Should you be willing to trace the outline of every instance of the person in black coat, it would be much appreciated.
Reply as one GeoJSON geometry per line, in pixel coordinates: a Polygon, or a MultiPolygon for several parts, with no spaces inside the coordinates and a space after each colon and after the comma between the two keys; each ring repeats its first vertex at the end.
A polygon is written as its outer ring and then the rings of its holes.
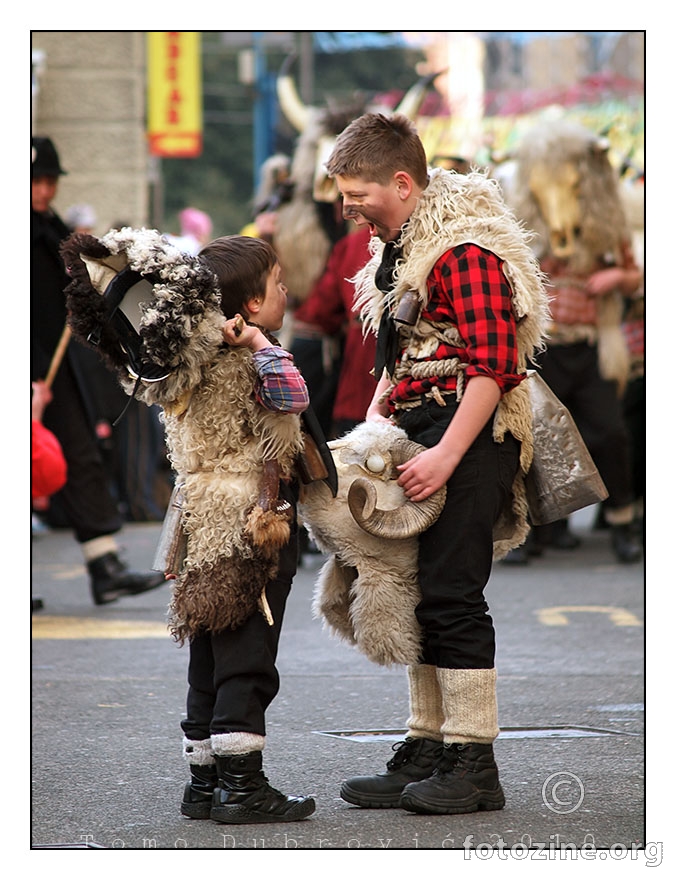
{"type": "MultiPolygon", "coordinates": [[[[71,339],[51,386],[53,398],[44,415],[44,424],[59,440],[67,462],[68,478],[64,487],[52,500],[63,512],[82,550],[89,575],[93,602],[98,605],[112,602],[123,596],[139,594],[160,586],[165,581],[162,572],[132,572],[120,558],[115,535],[122,527],[122,518],[112,494],[109,478],[95,433],[95,424],[97,408],[92,375],[103,367],[97,355],[71,339]]],[[[60,176],[64,174],[56,148],[49,137],[32,137],[31,155],[31,381],[45,379],[66,324],[66,309],[64,289],[70,281],[59,253],[59,245],[71,232],[51,206],[56,194],[60,176]]]]}

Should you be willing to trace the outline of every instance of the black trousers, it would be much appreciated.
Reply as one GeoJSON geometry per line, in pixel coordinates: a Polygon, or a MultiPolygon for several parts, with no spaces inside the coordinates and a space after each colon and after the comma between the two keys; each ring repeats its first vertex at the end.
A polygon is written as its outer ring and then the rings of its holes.
{"type": "Polygon", "coordinates": [[[271,626],[258,610],[239,628],[215,633],[207,632],[191,639],[188,675],[187,716],[180,724],[187,739],[203,740],[214,734],[242,732],[265,735],[265,712],[278,692],[280,683],[276,660],[285,607],[298,562],[298,532],[294,525],[290,540],[281,551],[278,577],[267,585],[266,594],[274,622],[271,626]]]}
{"type": "MultiPolygon", "coordinates": [[[[504,503],[509,496],[518,467],[520,445],[510,433],[501,444],[492,439],[492,417],[467,452],[447,483],[446,503],[438,520],[419,536],[419,582],[422,598],[415,612],[423,631],[423,663],[445,668],[468,669],[493,668],[495,657],[495,631],[484,593],[492,568],[493,544],[493,527],[504,503]]],[[[399,413],[397,421],[411,439],[427,447],[437,445],[457,409],[457,402],[450,400],[445,408],[432,401],[425,401],[421,407],[399,413]]]]}
{"type": "Polygon", "coordinates": [[[67,359],[57,373],[53,386],[53,400],[46,408],[43,421],[46,427],[53,431],[61,444],[67,464],[67,483],[53,498],[53,503],[63,509],[69,525],[73,528],[76,540],[81,543],[119,531],[124,523],[112,494],[108,474],[93,430],[67,359]]]}
{"type": "Polygon", "coordinates": [[[609,492],[605,505],[610,508],[622,508],[634,502],[630,436],[623,411],[623,404],[618,395],[616,382],[602,379],[598,365],[598,348],[585,342],[568,345],[551,345],[538,358],[538,368],[542,377],[559,399],[569,410],[609,492]]]}

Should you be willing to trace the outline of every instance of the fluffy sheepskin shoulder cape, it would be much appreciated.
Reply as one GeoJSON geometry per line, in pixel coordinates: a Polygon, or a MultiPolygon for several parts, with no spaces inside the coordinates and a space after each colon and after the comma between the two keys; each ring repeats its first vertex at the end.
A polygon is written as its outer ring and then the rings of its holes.
{"type": "MultiPolygon", "coordinates": [[[[427,186],[420,197],[416,208],[404,227],[401,238],[402,256],[395,268],[393,290],[385,295],[375,285],[375,275],[382,258],[384,243],[372,239],[370,260],[356,277],[356,307],[361,313],[365,331],[377,332],[383,312],[388,308],[392,314],[406,291],[415,291],[424,307],[428,301],[427,279],[436,262],[449,250],[461,244],[473,243],[497,255],[503,262],[503,270],[511,288],[513,308],[517,323],[518,369],[523,372],[543,344],[549,319],[549,302],[544,283],[544,277],[529,245],[530,236],[505,203],[498,182],[478,170],[465,175],[433,168],[427,186]]],[[[513,499],[494,530],[494,556],[500,558],[524,541],[528,531],[524,478],[530,467],[533,453],[532,418],[527,380],[502,397],[493,424],[493,434],[498,443],[509,430],[521,443],[521,468],[513,488],[513,499]]],[[[420,320],[418,325],[406,334],[406,345],[415,345],[423,331],[420,320]]]]}
{"type": "Polygon", "coordinates": [[[428,185],[420,196],[417,207],[405,225],[401,236],[402,256],[394,271],[395,284],[391,293],[384,294],[375,286],[375,273],[381,261],[384,243],[374,237],[371,241],[371,259],[355,278],[356,292],[355,308],[360,311],[365,329],[377,333],[380,319],[386,307],[394,311],[404,293],[410,290],[416,291],[424,307],[428,300],[427,280],[431,270],[444,253],[461,244],[473,243],[494,253],[504,262],[504,271],[511,288],[513,306],[518,325],[518,341],[521,366],[532,357],[544,338],[549,316],[548,298],[544,286],[544,277],[529,245],[531,237],[504,202],[498,182],[478,170],[465,175],[432,168],[428,185]]]}

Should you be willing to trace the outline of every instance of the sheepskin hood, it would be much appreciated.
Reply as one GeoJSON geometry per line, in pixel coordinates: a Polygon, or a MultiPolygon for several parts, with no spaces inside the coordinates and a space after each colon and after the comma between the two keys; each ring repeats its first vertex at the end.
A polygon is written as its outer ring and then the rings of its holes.
{"type": "Polygon", "coordinates": [[[87,234],[73,234],[62,245],[61,251],[72,282],[66,289],[69,323],[76,337],[90,344],[95,341],[97,350],[110,367],[116,372],[121,383],[129,393],[134,386],[127,356],[120,346],[118,336],[109,319],[108,307],[102,295],[112,280],[127,268],[150,281],[147,299],[139,305],[138,332],[143,344],[143,355],[149,364],[168,368],[171,376],[157,388],[151,402],[163,404],[180,398],[199,375],[202,367],[212,361],[223,343],[221,328],[226,321],[220,309],[220,293],[215,275],[198,257],[187,255],[171,244],[155,230],[125,228],[113,230],[100,239],[87,234]]]}

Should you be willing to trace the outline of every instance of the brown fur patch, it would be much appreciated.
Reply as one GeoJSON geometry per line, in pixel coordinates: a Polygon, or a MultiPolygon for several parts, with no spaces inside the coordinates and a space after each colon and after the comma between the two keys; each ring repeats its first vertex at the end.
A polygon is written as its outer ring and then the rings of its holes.
{"type": "Polygon", "coordinates": [[[254,545],[261,548],[270,547],[277,549],[281,547],[289,541],[290,533],[289,516],[272,511],[264,511],[260,506],[254,506],[248,518],[246,530],[251,536],[254,545]]]}
{"type": "Polygon", "coordinates": [[[277,560],[244,559],[238,555],[220,559],[214,564],[199,568],[189,567],[176,582],[169,610],[169,623],[171,633],[180,644],[203,631],[217,632],[241,626],[258,608],[258,600],[263,586],[276,575],[277,560]]]}

